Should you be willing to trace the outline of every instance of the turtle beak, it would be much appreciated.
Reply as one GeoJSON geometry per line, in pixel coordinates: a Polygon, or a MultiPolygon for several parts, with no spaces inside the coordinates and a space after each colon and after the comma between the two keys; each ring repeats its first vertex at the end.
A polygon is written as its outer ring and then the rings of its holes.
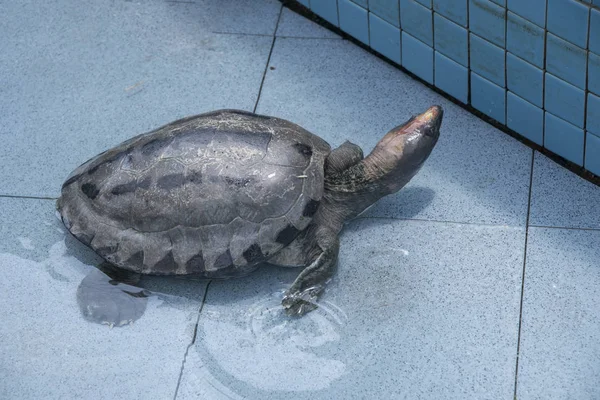
{"type": "Polygon", "coordinates": [[[436,139],[439,137],[441,125],[443,117],[443,110],[441,106],[436,105],[431,107],[423,113],[411,119],[396,131],[397,135],[418,133],[436,139]]]}

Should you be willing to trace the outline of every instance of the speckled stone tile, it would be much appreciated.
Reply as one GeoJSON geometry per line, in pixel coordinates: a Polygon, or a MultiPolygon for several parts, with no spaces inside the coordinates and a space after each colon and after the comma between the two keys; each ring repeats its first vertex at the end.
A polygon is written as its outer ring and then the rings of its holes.
{"type": "Polygon", "coordinates": [[[276,33],[277,36],[286,37],[313,38],[322,38],[341,39],[341,37],[335,33],[296,13],[287,8],[283,8],[283,9],[276,33]]]}
{"type": "Polygon", "coordinates": [[[600,317],[598,310],[600,299],[600,231],[589,231],[531,227],[528,234],[527,258],[525,278],[517,393],[517,399],[600,399],[600,317]]]}
{"type": "Polygon", "coordinates": [[[256,101],[272,41],[268,36],[217,35],[204,30],[198,18],[206,12],[196,4],[158,2],[100,2],[84,6],[72,0],[46,2],[13,2],[3,7],[3,16],[0,22],[0,110],[0,194],[36,196],[57,196],[62,182],[70,171],[88,159],[130,137],[157,127],[181,117],[220,108],[236,108],[252,110],[256,101]]]}
{"type": "Polygon", "coordinates": [[[600,188],[578,176],[536,151],[535,155],[532,188],[530,223],[532,225],[560,227],[587,228],[600,228],[600,214],[597,207],[600,202],[600,188]]]}
{"type": "Polygon", "coordinates": [[[289,319],[283,315],[280,304],[282,294],[298,273],[295,269],[266,267],[243,279],[211,283],[200,319],[195,343],[188,353],[177,399],[213,398],[282,399],[402,399],[467,399],[512,399],[513,394],[525,228],[381,219],[362,219],[353,222],[343,234],[339,270],[320,302],[320,308],[300,319],[289,319]]]}
{"type": "Polygon", "coordinates": [[[162,279],[144,279],[141,284],[152,291],[145,313],[130,326],[112,328],[89,322],[82,317],[76,298],[76,290],[81,281],[100,260],[93,252],[68,235],[54,215],[54,201],[0,198],[1,221],[0,228],[0,264],[2,268],[0,283],[0,377],[0,399],[108,399],[117,398],[140,399],[170,399],[174,396],[184,354],[193,337],[194,328],[207,282],[162,279]]]}
{"type": "Polygon", "coordinates": [[[411,115],[422,112],[434,104],[441,104],[445,110],[441,136],[436,148],[422,170],[402,192],[381,200],[365,215],[493,224],[525,225],[529,188],[532,151],[522,144],[445,99],[428,88],[361,49],[345,41],[282,39],[276,41],[270,64],[276,68],[268,71],[257,111],[286,118],[323,137],[335,147],[348,139],[362,146],[367,154],[387,131],[407,120],[411,115]]]}

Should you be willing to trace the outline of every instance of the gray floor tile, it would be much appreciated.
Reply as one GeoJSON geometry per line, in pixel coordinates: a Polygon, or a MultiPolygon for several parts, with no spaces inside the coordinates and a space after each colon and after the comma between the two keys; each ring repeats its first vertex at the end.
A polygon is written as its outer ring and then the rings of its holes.
{"type": "Polygon", "coordinates": [[[585,228],[600,228],[600,212],[598,212],[598,204],[600,204],[600,188],[593,184],[583,179],[536,151],[535,156],[531,205],[530,224],[542,226],[585,228]]]}
{"type": "Polygon", "coordinates": [[[104,399],[120,398],[143,399],[171,399],[174,394],[184,354],[191,340],[205,288],[206,282],[186,282],[164,279],[145,279],[140,284],[152,291],[145,313],[132,325],[114,328],[88,322],[81,316],[75,295],[78,285],[100,260],[93,253],[67,234],[54,215],[54,201],[0,198],[2,221],[0,228],[0,265],[3,269],[0,284],[0,374],[0,399],[104,399]]]}
{"type": "Polygon", "coordinates": [[[0,194],[39,196],[57,196],[61,183],[71,170],[89,158],[125,139],[183,116],[221,108],[236,108],[252,110],[256,101],[272,39],[259,36],[217,35],[203,31],[201,25],[188,10],[198,5],[154,1],[142,3],[132,2],[97,3],[83,8],[79,2],[10,3],[0,25],[0,74],[0,136],[3,142],[0,151],[0,194]]]}
{"type": "Polygon", "coordinates": [[[389,399],[466,399],[512,399],[513,394],[524,238],[524,228],[482,226],[379,219],[362,219],[353,223],[343,235],[339,270],[320,303],[320,308],[300,319],[289,319],[282,315],[280,301],[282,293],[296,276],[297,270],[266,267],[243,279],[211,283],[200,319],[196,341],[188,356],[178,398],[314,399],[319,398],[353,399],[366,398],[389,399]]]}
{"type": "Polygon", "coordinates": [[[588,231],[530,227],[528,237],[526,275],[525,279],[517,397],[524,400],[535,399],[600,399],[600,317],[597,309],[600,299],[600,231],[588,231]]]}
{"type": "Polygon", "coordinates": [[[327,139],[334,147],[348,139],[362,146],[366,154],[387,131],[434,104],[440,104],[446,109],[440,141],[422,170],[403,191],[380,201],[365,215],[495,224],[525,225],[529,188],[532,151],[522,144],[445,99],[428,88],[357,47],[345,41],[285,39],[277,38],[270,63],[276,69],[268,71],[258,108],[258,112],[284,117],[327,139]]]}
{"type": "Polygon", "coordinates": [[[246,0],[242,1],[238,0],[193,0],[197,8],[191,15],[201,24],[203,29],[210,30],[216,32],[271,35],[275,32],[277,23],[282,5],[280,1],[276,0],[246,0]]]}
{"type": "Polygon", "coordinates": [[[341,37],[335,33],[288,9],[289,8],[284,8],[279,22],[276,34],[277,36],[290,37],[315,38],[322,38],[341,39],[341,37]]]}

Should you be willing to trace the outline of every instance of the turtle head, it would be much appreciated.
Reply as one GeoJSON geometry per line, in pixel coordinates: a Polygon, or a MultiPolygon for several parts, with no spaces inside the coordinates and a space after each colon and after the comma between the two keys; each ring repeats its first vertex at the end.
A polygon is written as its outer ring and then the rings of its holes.
{"type": "Polygon", "coordinates": [[[394,128],[383,137],[365,160],[368,171],[372,176],[373,181],[378,181],[386,193],[381,194],[393,193],[399,190],[417,173],[431,153],[438,139],[444,110],[439,106],[433,106],[421,114],[413,117],[403,124],[394,128]]]}
{"type": "Polygon", "coordinates": [[[353,218],[384,196],[394,193],[404,187],[420,169],[431,153],[438,140],[443,116],[443,109],[439,106],[433,106],[420,115],[412,117],[405,123],[394,128],[385,135],[366,158],[339,173],[326,176],[325,183],[326,198],[333,206],[332,211],[327,215],[327,219],[335,222],[335,226],[340,227],[343,221],[353,218]]]}

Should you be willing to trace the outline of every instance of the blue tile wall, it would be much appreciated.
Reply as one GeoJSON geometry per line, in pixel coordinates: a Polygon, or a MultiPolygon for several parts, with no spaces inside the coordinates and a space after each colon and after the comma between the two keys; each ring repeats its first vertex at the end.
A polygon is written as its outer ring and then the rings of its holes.
{"type": "Polygon", "coordinates": [[[338,0],[339,18],[340,29],[348,33],[365,44],[369,44],[368,11],[350,0],[338,0]]]}
{"type": "MultiPolygon", "coordinates": [[[[366,9],[367,7],[368,9],[368,0],[351,0],[355,3],[361,6],[366,9]]],[[[316,2],[320,1],[322,0],[313,0],[316,2]]]]}
{"type": "Polygon", "coordinates": [[[400,10],[401,26],[404,31],[408,32],[411,36],[415,37],[430,46],[433,46],[433,30],[432,11],[421,4],[413,0],[400,0],[400,10]]]}
{"type": "Polygon", "coordinates": [[[397,27],[401,26],[400,25],[399,12],[399,4],[398,0],[369,0],[369,11],[374,14],[386,21],[397,27]]]}
{"type": "Polygon", "coordinates": [[[600,55],[596,55],[595,53],[590,52],[588,55],[588,90],[596,94],[600,94],[600,55]]]}
{"type": "Polygon", "coordinates": [[[391,24],[383,20],[374,14],[369,12],[370,43],[371,47],[376,51],[380,53],[396,63],[401,64],[401,34],[400,30],[391,24]]]}
{"type": "Polygon", "coordinates": [[[466,28],[467,27],[468,15],[467,8],[468,0],[433,0],[433,9],[441,15],[466,28]]]}
{"type": "Polygon", "coordinates": [[[494,3],[488,0],[469,0],[469,26],[470,30],[479,36],[492,42],[501,47],[505,47],[505,40],[506,10],[494,3]]]}
{"type": "Polygon", "coordinates": [[[468,69],[440,53],[436,51],[435,54],[435,85],[458,100],[464,103],[468,102],[469,76],[468,69]]]}
{"type": "Polygon", "coordinates": [[[526,138],[600,176],[600,0],[297,0],[328,21],[414,74],[460,101],[471,106],[526,138]]]}
{"type": "Polygon", "coordinates": [[[473,107],[500,122],[505,124],[505,113],[506,109],[505,104],[506,95],[506,90],[471,71],[471,103],[473,107]]]}
{"type": "Polygon", "coordinates": [[[432,8],[432,0],[415,0],[417,1],[421,4],[427,7],[428,8],[432,8]]]}
{"type": "Polygon", "coordinates": [[[541,28],[529,21],[509,11],[507,17],[507,31],[506,46],[507,50],[534,65],[540,68],[544,68],[545,31],[541,28]]]}
{"type": "Polygon", "coordinates": [[[585,89],[586,76],[587,54],[585,50],[552,34],[548,33],[547,38],[547,51],[548,55],[546,69],[554,75],[582,89],[585,89]]]}
{"type": "Polygon", "coordinates": [[[588,97],[586,123],[586,129],[590,132],[596,135],[600,136],[600,97],[593,94],[589,92],[588,97]]]}
{"type": "Polygon", "coordinates": [[[600,176],[600,137],[594,135],[588,132],[586,140],[585,163],[584,165],[586,169],[595,174],[600,176]]]}
{"type": "Polygon", "coordinates": [[[427,82],[433,84],[433,49],[404,31],[402,33],[402,58],[404,67],[427,82]]]}
{"type": "Polygon", "coordinates": [[[530,0],[526,1],[522,0],[508,0],[507,6],[508,10],[519,16],[532,22],[540,27],[545,28],[546,24],[546,10],[547,0],[530,0]]]}
{"type": "Polygon", "coordinates": [[[503,87],[505,86],[505,52],[504,48],[499,47],[471,33],[470,36],[470,66],[471,70],[484,77],[490,80],[496,84],[503,87]]]}
{"type": "Polygon", "coordinates": [[[469,65],[468,36],[468,31],[464,28],[436,13],[434,17],[434,35],[435,49],[446,56],[466,67],[469,65]]]}
{"type": "Polygon", "coordinates": [[[507,85],[508,90],[516,94],[538,107],[543,107],[544,79],[544,71],[515,56],[509,52],[506,58],[506,63],[507,85]]]}
{"type": "MultiPolygon", "coordinates": [[[[589,50],[596,53],[596,54],[600,54],[600,10],[592,9],[591,11],[590,22],[589,45],[589,50]]],[[[599,4],[600,7],[600,1],[599,4]]]]}
{"type": "Polygon", "coordinates": [[[528,139],[540,145],[543,145],[544,119],[544,111],[540,108],[532,104],[510,92],[507,92],[507,126],[511,129],[522,135],[528,139]]]}
{"type": "Polygon", "coordinates": [[[544,146],[555,153],[581,166],[583,165],[584,145],[584,131],[569,123],[555,116],[550,113],[546,112],[545,119],[545,125],[544,146]]]}
{"type": "Polygon", "coordinates": [[[545,79],[545,109],[555,115],[583,129],[585,116],[585,92],[578,88],[546,72],[545,79]]]}
{"type": "Polygon", "coordinates": [[[335,26],[339,26],[338,17],[337,0],[312,0],[310,6],[311,10],[321,17],[335,26]]]}
{"type": "Polygon", "coordinates": [[[580,47],[587,48],[588,30],[588,15],[590,11],[590,6],[582,4],[576,0],[548,0],[548,6],[547,27],[549,31],[562,38],[580,47]]]}

